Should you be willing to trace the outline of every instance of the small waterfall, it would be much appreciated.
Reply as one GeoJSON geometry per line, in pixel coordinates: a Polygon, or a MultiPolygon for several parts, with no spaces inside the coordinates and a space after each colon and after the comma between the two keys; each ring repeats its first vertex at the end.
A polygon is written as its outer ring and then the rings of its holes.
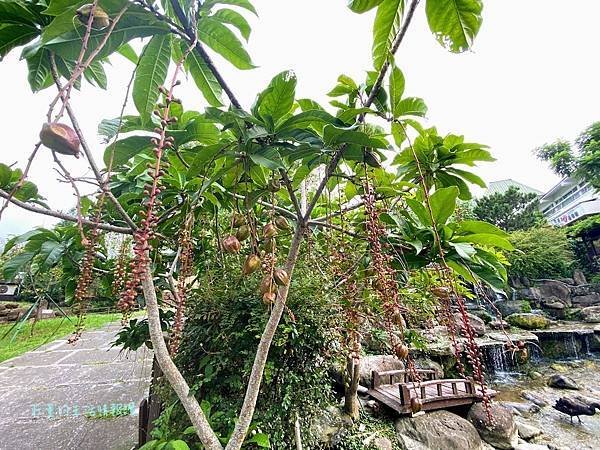
{"type": "Polygon", "coordinates": [[[542,357],[547,359],[568,358],[580,359],[590,355],[590,336],[592,332],[585,330],[546,331],[540,330],[532,331],[538,337],[540,346],[542,350],[542,357]]]}
{"type": "Polygon", "coordinates": [[[485,355],[486,363],[489,372],[494,374],[508,372],[509,370],[509,362],[506,354],[504,350],[502,345],[492,345],[485,347],[485,355]]]}

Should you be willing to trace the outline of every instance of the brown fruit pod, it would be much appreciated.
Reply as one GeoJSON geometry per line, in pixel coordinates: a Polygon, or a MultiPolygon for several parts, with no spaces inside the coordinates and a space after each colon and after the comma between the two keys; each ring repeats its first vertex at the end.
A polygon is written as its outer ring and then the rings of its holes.
{"type": "Polygon", "coordinates": [[[405,344],[401,344],[396,347],[395,352],[396,356],[400,359],[405,359],[408,357],[409,353],[409,348],[405,344]]]}
{"type": "Polygon", "coordinates": [[[244,263],[243,270],[243,274],[245,275],[249,275],[253,273],[258,270],[261,266],[261,261],[260,257],[254,254],[250,254],[246,259],[244,263]]]}
{"type": "Polygon", "coordinates": [[[270,305],[274,303],[276,299],[276,293],[266,292],[268,293],[264,293],[262,297],[263,303],[266,305],[270,305]]]}
{"type": "Polygon", "coordinates": [[[281,188],[281,184],[280,180],[273,178],[269,181],[267,188],[269,191],[274,193],[280,190],[281,188]]]}
{"type": "Polygon", "coordinates": [[[240,242],[246,240],[250,235],[250,229],[247,225],[243,225],[241,226],[240,226],[236,233],[236,237],[240,242]]]}
{"type": "Polygon", "coordinates": [[[245,219],[244,215],[236,213],[236,214],[233,215],[232,219],[232,223],[233,227],[237,228],[240,227],[245,224],[245,219]]]}
{"type": "MultiPolygon", "coordinates": [[[[105,28],[110,25],[110,18],[106,12],[99,6],[95,6],[94,15],[92,22],[92,28],[100,30],[105,28]]],[[[79,21],[85,25],[87,25],[91,12],[93,4],[85,4],[76,10],[76,16],[79,20],[79,21]]]]}
{"type": "Polygon", "coordinates": [[[282,286],[287,285],[289,282],[289,276],[287,272],[283,269],[279,268],[274,271],[273,276],[274,280],[277,285],[282,286]]]}
{"type": "Polygon", "coordinates": [[[288,220],[285,217],[279,216],[275,218],[275,226],[280,230],[287,230],[290,228],[288,220]]]}
{"type": "Polygon", "coordinates": [[[272,223],[267,223],[263,228],[263,235],[265,239],[270,239],[276,236],[278,233],[276,226],[272,223]]]}
{"type": "Polygon", "coordinates": [[[273,237],[272,239],[267,239],[263,242],[262,247],[263,245],[264,250],[270,253],[274,251],[276,247],[276,241],[273,237]]]}
{"type": "Polygon", "coordinates": [[[275,293],[277,290],[277,286],[273,281],[269,275],[268,275],[264,277],[263,278],[260,285],[260,290],[261,294],[271,293],[275,293]]]}
{"type": "Polygon", "coordinates": [[[412,413],[415,414],[421,411],[423,406],[422,403],[420,399],[416,397],[412,397],[410,403],[412,413]]]}
{"type": "Polygon", "coordinates": [[[80,142],[79,138],[73,129],[67,125],[58,123],[44,123],[39,134],[42,144],[54,151],[62,154],[79,157],[79,150],[80,142]]]}
{"type": "Polygon", "coordinates": [[[239,252],[241,248],[241,244],[235,236],[231,235],[223,239],[222,244],[224,250],[228,253],[234,254],[239,252]]]}

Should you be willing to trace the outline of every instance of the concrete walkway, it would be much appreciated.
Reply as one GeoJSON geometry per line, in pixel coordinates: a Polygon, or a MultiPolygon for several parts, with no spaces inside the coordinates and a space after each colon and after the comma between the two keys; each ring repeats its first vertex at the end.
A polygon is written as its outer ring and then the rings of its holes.
{"type": "Polygon", "coordinates": [[[120,450],[131,449],[137,442],[138,405],[147,393],[151,373],[152,353],[143,346],[138,352],[120,355],[118,348],[108,349],[120,327],[117,323],[96,330],[85,332],[75,345],[68,344],[65,339],[55,341],[40,348],[0,364],[0,450],[18,449],[23,450],[69,449],[86,450],[120,450]]]}

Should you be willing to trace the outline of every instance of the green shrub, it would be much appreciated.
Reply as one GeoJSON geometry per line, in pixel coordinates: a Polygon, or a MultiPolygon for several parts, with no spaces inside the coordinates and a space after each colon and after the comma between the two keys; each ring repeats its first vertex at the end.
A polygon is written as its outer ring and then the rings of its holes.
{"type": "Polygon", "coordinates": [[[527,300],[523,300],[521,304],[521,306],[522,312],[526,313],[530,313],[532,310],[530,303],[527,300]]]}
{"type": "MultiPolygon", "coordinates": [[[[295,270],[285,313],[277,330],[265,371],[252,428],[269,436],[272,448],[283,449],[293,448],[293,424],[297,413],[301,420],[303,430],[309,430],[310,418],[333,399],[332,382],[328,371],[338,351],[334,343],[340,341],[336,334],[340,323],[327,291],[328,282],[317,272],[309,270],[308,264],[301,262],[295,270]]],[[[223,273],[209,273],[197,283],[201,286],[193,293],[177,363],[201,400],[212,407],[211,423],[223,437],[233,430],[235,418],[240,408],[259,339],[269,315],[269,308],[263,304],[257,289],[260,279],[259,274],[240,280],[236,287],[223,273]]],[[[306,444],[311,445],[309,435],[306,444]]]]}
{"type": "Polygon", "coordinates": [[[508,269],[511,276],[520,276],[534,279],[545,278],[557,278],[571,276],[575,260],[570,241],[563,229],[550,227],[540,227],[522,231],[517,231],[510,234],[510,240],[516,250],[507,255],[510,265],[508,269]]]}

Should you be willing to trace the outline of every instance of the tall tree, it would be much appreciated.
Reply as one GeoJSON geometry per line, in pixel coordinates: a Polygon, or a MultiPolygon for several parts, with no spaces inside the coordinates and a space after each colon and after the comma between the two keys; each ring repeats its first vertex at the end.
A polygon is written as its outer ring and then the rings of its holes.
{"type": "Polygon", "coordinates": [[[503,193],[497,193],[489,195],[477,200],[473,211],[478,219],[492,223],[506,231],[526,230],[538,224],[543,221],[543,216],[538,208],[539,204],[538,196],[533,193],[525,193],[513,186],[503,193]]]}
{"type": "Polygon", "coordinates": [[[596,188],[600,188],[600,122],[595,122],[582,132],[575,141],[575,150],[568,141],[561,139],[549,144],[546,144],[534,150],[534,154],[541,160],[549,162],[552,169],[555,173],[563,177],[574,176],[584,181],[588,182],[596,188]]]}

